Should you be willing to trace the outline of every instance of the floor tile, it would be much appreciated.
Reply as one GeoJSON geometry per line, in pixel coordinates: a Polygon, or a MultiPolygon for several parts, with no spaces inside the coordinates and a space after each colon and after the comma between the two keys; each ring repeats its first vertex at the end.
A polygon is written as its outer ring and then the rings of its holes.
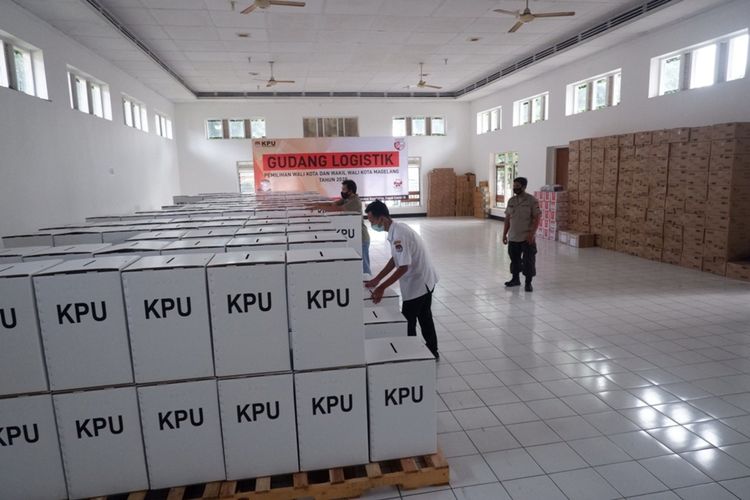
{"type": "Polygon", "coordinates": [[[438,445],[443,452],[444,456],[449,458],[453,457],[476,454],[478,451],[469,437],[464,431],[459,431],[455,432],[438,434],[438,445]]]}
{"type": "Polygon", "coordinates": [[[568,498],[579,500],[603,500],[619,498],[620,494],[611,486],[592,468],[575,470],[551,474],[550,477],[568,498]]]}
{"type": "Polygon", "coordinates": [[[504,426],[496,426],[470,430],[466,432],[480,453],[486,453],[516,448],[521,448],[520,444],[504,426]]]}
{"type": "Polygon", "coordinates": [[[475,392],[486,405],[490,406],[516,402],[520,401],[516,395],[506,387],[494,387],[490,388],[477,389],[475,392]]]}
{"type": "Polygon", "coordinates": [[[709,415],[697,409],[686,403],[674,403],[670,404],[658,405],[652,407],[655,409],[666,415],[679,424],[684,424],[700,422],[713,419],[709,415]]]}
{"type": "Polygon", "coordinates": [[[546,476],[533,477],[502,482],[513,500],[566,500],[565,496],[554,483],[546,476]]]}
{"type": "Polygon", "coordinates": [[[529,446],[558,442],[562,440],[548,425],[541,421],[523,423],[507,425],[506,427],[521,445],[526,447],[529,446]]]}
{"type": "Polygon", "coordinates": [[[750,476],[750,469],[724,452],[715,448],[689,452],[680,454],[684,459],[690,462],[713,479],[719,481],[738,478],[741,477],[750,476]]]}
{"type": "Polygon", "coordinates": [[[534,401],[530,401],[526,402],[527,406],[542,419],[549,419],[576,415],[575,412],[558,398],[554,398],[552,399],[545,399],[534,401]]]}
{"type": "Polygon", "coordinates": [[[713,421],[703,422],[695,424],[689,424],[684,427],[696,434],[714,446],[724,446],[734,444],[750,442],[750,438],[740,433],[720,422],[721,421],[711,420],[713,421]]]}
{"type": "Polygon", "coordinates": [[[474,408],[458,410],[453,412],[456,419],[464,430],[474,429],[497,426],[501,423],[488,407],[482,407],[480,408],[474,408]]]}
{"type": "Polygon", "coordinates": [[[616,445],[635,459],[640,459],[666,455],[671,454],[671,450],[645,431],[639,431],[612,435],[608,436],[616,445]]]}
{"type": "Polygon", "coordinates": [[[507,480],[539,475],[545,473],[528,453],[522,449],[514,449],[490,453],[484,455],[487,462],[499,480],[503,481],[507,480]]]}
{"type": "Polygon", "coordinates": [[[743,443],[741,444],[731,445],[722,447],[721,450],[728,454],[740,462],[749,467],[750,467],[750,443],[743,443]]]}
{"type": "Polygon", "coordinates": [[[564,443],[555,443],[538,446],[527,447],[526,450],[542,468],[548,474],[582,468],[586,468],[588,465],[571,447],[564,443]]]}
{"type": "Polygon", "coordinates": [[[502,382],[492,373],[484,373],[483,374],[469,375],[465,375],[463,378],[473,390],[479,389],[501,387],[503,386],[502,382]]]}
{"type": "Polygon", "coordinates": [[[673,426],[671,427],[647,430],[649,433],[663,444],[676,453],[697,450],[711,447],[711,445],[697,435],[691,432],[682,426],[673,426]]]}
{"type": "Polygon", "coordinates": [[[485,405],[479,397],[474,391],[468,390],[470,391],[462,391],[446,393],[441,394],[441,398],[450,410],[458,410],[462,409],[484,407],[485,405]]]}
{"type": "Polygon", "coordinates": [[[630,461],[631,457],[618,447],[614,443],[604,436],[570,441],[568,443],[589,465],[594,466],[630,461]]]}
{"type": "Polygon", "coordinates": [[[742,500],[750,500],[750,478],[739,478],[734,480],[722,481],[720,484],[735,495],[742,500]]]}
{"type": "Polygon", "coordinates": [[[604,479],[624,496],[628,497],[632,496],[641,495],[667,490],[668,488],[642,466],[636,462],[625,462],[597,467],[596,470],[604,479]]]}
{"type": "Polygon", "coordinates": [[[492,411],[500,420],[503,424],[507,425],[524,422],[539,420],[539,418],[526,404],[519,402],[517,403],[513,403],[498,405],[490,407],[492,411]]]}
{"type": "Polygon", "coordinates": [[[713,482],[711,479],[680,456],[675,454],[663,456],[640,460],[639,463],[645,467],[649,472],[655,476],[663,483],[672,489],[713,482]]]}
{"type": "Polygon", "coordinates": [[[640,428],[616,411],[612,410],[607,412],[585,415],[583,418],[594,426],[599,431],[603,434],[607,435],[632,431],[636,431],[640,428]]]}
{"type": "Polygon", "coordinates": [[[683,488],[676,489],[675,492],[681,499],[686,500],[736,500],[736,496],[732,494],[726,489],[718,483],[709,483],[683,488]]]}
{"type": "Polygon", "coordinates": [[[599,436],[600,432],[584,418],[580,416],[566,417],[551,419],[545,421],[562,439],[567,441],[577,439],[599,436]]]}
{"type": "Polygon", "coordinates": [[[715,418],[724,418],[740,416],[746,414],[745,411],[734,406],[720,398],[713,397],[709,398],[688,401],[690,402],[688,403],[715,418]]]}
{"type": "Polygon", "coordinates": [[[579,414],[598,413],[612,409],[601,400],[592,394],[587,394],[585,395],[580,395],[568,396],[561,398],[566,404],[579,414]]]}
{"type": "Polygon", "coordinates": [[[628,392],[623,390],[619,390],[615,391],[606,391],[595,394],[610,407],[618,410],[628,408],[634,408],[646,406],[646,403],[637,398],[628,392]]]}
{"type": "Polygon", "coordinates": [[[462,430],[461,426],[451,412],[439,412],[437,415],[437,421],[438,433],[453,432],[462,430]]]}
{"type": "Polygon", "coordinates": [[[497,482],[497,479],[481,454],[474,455],[448,458],[448,462],[450,467],[450,484],[452,488],[497,482]]]}
{"type": "Polygon", "coordinates": [[[662,413],[650,407],[642,407],[640,408],[635,408],[620,410],[620,413],[637,425],[639,427],[646,430],[678,425],[675,422],[662,413]]]}
{"type": "Polygon", "coordinates": [[[457,488],[452,489],[458,500],[510,500],[510,498],[500,482],[457,488]]]}

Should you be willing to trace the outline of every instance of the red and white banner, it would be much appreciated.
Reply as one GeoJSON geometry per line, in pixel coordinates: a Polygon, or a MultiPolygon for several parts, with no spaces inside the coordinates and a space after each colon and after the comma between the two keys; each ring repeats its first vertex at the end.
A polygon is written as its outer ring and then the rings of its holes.
{"type": "Polygon", "coordinates": [[[380,138],[337,137],[331,138],[275,139],[253,139],[253,156],[256,191],[316,191],[325,196],[338,198],[342,181],[349,179],[356,182],[360,196],[392,196],[407,195],[408,160],[404,138],[380,138]]]}

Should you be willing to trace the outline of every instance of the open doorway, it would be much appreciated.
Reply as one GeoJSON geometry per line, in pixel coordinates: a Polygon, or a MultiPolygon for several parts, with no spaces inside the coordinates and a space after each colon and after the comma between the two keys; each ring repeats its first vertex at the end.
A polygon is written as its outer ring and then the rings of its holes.
{"type": "Polygon", "coordinates": [[[554,183],[563,186],[563,189],[568,190],[569,160],[569,148],[565,147],[556,148],[555,153],[554,179],[554,183]]]}
{"type": "Polygon", "coordinates": [[[505,208],[507,202],[513,195],[513,179],[517,177],[518,161],[518,152],[507,152],[505,153],[499,153],[494,155],[495,179],[495,201],[493,205],[494,208],[505,208]]]}
{"type": "Polygon", "coordinates": [[[254,183],[254,176],[253,161],[238,161],[237,163],[238,185],[240,194],[251,194],[255,192],[254,183]]]}

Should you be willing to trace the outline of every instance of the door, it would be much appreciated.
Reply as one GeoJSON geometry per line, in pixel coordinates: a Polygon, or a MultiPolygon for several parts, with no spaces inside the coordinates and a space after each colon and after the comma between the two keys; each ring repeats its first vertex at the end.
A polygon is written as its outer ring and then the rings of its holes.
{"type": "Polygon", "coordinates": [[[250,194],[255,192],[254,183],[254,178],[253,161],[237,161],[238,182],[240,194],[250,194]]]}
{"type": "Polygon", "coordinates": [[[569,157],[569,148],[557,148],[555,152],[555,177],[554,182],[563,186],[566,191],[568,187],[569,157]]]}

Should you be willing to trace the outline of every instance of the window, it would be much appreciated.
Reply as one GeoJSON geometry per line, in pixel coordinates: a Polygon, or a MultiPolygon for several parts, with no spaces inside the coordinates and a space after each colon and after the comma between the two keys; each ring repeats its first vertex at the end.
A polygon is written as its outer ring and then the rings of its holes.
{"type": "Polygon", "coordinates": [[[143,104],[129,97],[123,96],[123,104],[124,120],[126,125],[145,132],[149,132],[147,109],[143,104]]]}
{"type": "Polygon", "coordinates": [[[172,124],[171,120],[159,113],[157,111],[154,116],[155,130],[157,135],[168,139],[172,139],[172,124]]]}
{"type": "Polygon", "coordinates": [[[0,31],[0,86],[17,90],[26,94],[46,99],[48,98],[44,65],[42,51],[24,42],[13,37],[7,33],[0,31]]]}
{"type": "Polygon", "coordinates": [[[548,110],[549,92],[541,94],[514,102],[514,118],[513,122],[514,126],[519,126],[531,123],[535,123],[540,121],[544,121],[548,119],[548,110]]]}
{"type": "Polygon", "coordinates": [[[621,70],[618,69],[613,71],[577,82],[568,85],[566,92],[566,115],[577,114],[612,106],[616,106],[620,103],[621,81],[621,70]]]}
{"type": "Polygon", "coordinates": [[[392,121],[392,131],[394,137],[415,136],[446,136],[446,125],[444,117],[394,117],[392,121]]]}
{"type": "Polygon", "coordinates": [[[71,108],[92,115],[110,120],[112,119],[109,86],[70,67],[68,73],[68,79],[71,108]]]}
{"type": "Polygon", "coordinates": [[[498,107],[483,111],[477,113],[477,135],[479,135],[498,130],[501,128],[501,107],[498,107]]]}
{"type": "Polygon", "coordinates": [[[392,135],[395,137],[403,137],[407,135],[406,126],[406,118],[402,117],[394,118],[392,122],[392,135]]]}
{"type": "MultiPolygon", "coordinates": [[[[408,194],[400,196],[384,197],[379,197],[389,208],[398,207],[409,207],[420,206],[421,174],[421,157],[408,157],[408,171],[407,184],[408,194]]],[[[374,201],[375,197],[370,198],[364,196],[362,201],[374,201]]]]}
{"type": "Polygon", "coordinates": [[[303,119],[303,137],[358,137],[358,117],[309,117],[303,119]]]}
{"type": "MultiPolygon", "coordinates": [[[[265,119],[261,117],[246,119],[211,119],[206,121],[206,135],[207,139],[253,139],[266,137],[266,128],[265,119]]],[[[172,125],[168,122],[167,127],[170,134],[172,125]]]]}
{"type": "Polygon", "coordinates": [[[651,79],[649,97],[655,97],[691,89],[701,88],[711,86],[717,83],[744,78],[746,73],[748,50],[748,29],[734,33],[651,59],[651,79]]]}
{"type": "Polygon", "coordinates": [[[514,152],[508,152],[506,153],[500,153],[495,155],[495,202],[494,206],[497,208],[505,208],[507,202],[513,195],[513,181],[517,176],[518,153],[514,152]]]}

